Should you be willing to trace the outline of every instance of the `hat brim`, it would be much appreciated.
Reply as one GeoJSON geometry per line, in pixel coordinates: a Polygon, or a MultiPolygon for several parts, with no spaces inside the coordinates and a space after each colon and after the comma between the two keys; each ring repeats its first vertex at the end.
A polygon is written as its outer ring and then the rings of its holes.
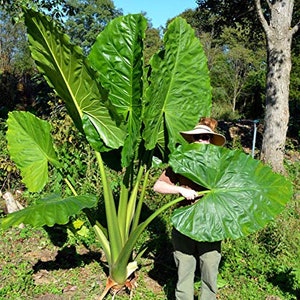
{"type": "Polygon", "coordinates": [[[186,141],[190,143],[195,142],[193,136],[199,134],[207,134],[211,135],[210,143],[215,145],[218,146],[223,146],[226,142],[226,138],[222,135],[209,130],[203,130],[202,128],[200,129],[195,129],[188,131],[184,131],[180,132],[183,137],[186,141]]]}

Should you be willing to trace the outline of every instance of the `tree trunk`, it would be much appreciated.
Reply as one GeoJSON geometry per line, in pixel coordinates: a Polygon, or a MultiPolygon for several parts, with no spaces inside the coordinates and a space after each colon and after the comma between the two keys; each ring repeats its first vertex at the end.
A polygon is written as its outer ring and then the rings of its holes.
{"type": "Polygon", "coordinates": [[[283,165],[285,150],[285,145],[289,119],[289,88],[291,64],[291,54],[290,43],[287,39],[274,41],[270,39],[268,41],[268,65],[266,97],[266,108],[265,113],[263,141],[261,152],[261,160],[266,163],[270,164],[274,171],[284,173],[284,169],[283,165]]]}
{"type": "Polygon", "coordinates": [[[291,28],[292,15],[294,0],[273,1],[273,5],[267,0],[270,9],[269,14],[270,18],[268,23],[263,14],[260,4],[260,0],[255,0],[258,15],[265,31],[267,40],[268,67],[266,87],[266,102],[263,139],[261,154],[261,160],[271,166],[275,172],[285,173],[283,162],[284,160],[286,136],[288,127],[289,117],[289,89],[291,66],[291,49],[292,37],[298,28],[298,26],[291,28]]]}

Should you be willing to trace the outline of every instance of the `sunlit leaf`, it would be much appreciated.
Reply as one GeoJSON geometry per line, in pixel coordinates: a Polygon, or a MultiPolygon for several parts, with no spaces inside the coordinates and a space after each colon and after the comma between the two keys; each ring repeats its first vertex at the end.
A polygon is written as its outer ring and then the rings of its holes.
{"type": "Polygon", "coordinates": [[[12,226],[16,226],[22,223],[25,224],[29,224],[35,227],[48,226],[52,226],[55,224],[64,224],[68,223],[71,216],[75,215],[85,208],[89,208],[94,207],[97,203],[97,198],[92,195],[80,195],[82,196],[70,197],[63,199],[59,196],[55,196],[39,201],[39,203],[33,206],[28,207],[19,211],[9,214],[1,220],[1,228],[6,229],[12,226]]]}
{"type": "Polygon", "coordinates": [[[211,88],[206,56],[199,40],[195,35],[194,30],[188,25],[184,19],[178,17],[170,24],[164,37],[164,50],[154,56],[150,62],[152,68],[151,75],[149,79],[150,84],[146,93],[146,103],[144,120],[145,124],[144,138],[148,149],[153,149],[159,140],[161,144],[165,142],[165,135],[168,134],[169,144],[169,148],[172,150],[177,142],[182,141],[179,131],[186,130],[194,127],[202,115],[206,116],[210,114],[211,106],[211,88]]]}
{"type": "Polygon", "coordinates": [[[25,17],[25,22],[29,38],[31,52],[40,72],[44,75],[48,83],[63,100],[65,103],[69,113],[77,128],[82,131],[83,127],[82,120],[84,116],[90,120],[85,122],[85,126],[84,130],[89,140],[89,133],[94,129],[98,135],[97,144],[94,135],[92,146],[98,150],[103,147],[103,143],[107,146],[116,149],[123,145],[125,133],[121,129],[116,126],[115,122],[111,117],[110,112],[105,102],[107,94],[97,82],[94,73],[86,63],[80,48],[71,44],[68,36],[61,32],[50,19],[32,10],[26,10],[25,17]]]}
{"type": "Polygon", "coordinates": [[[122,153],[123,166],[129,165],[135,153],[137,141],[140,137],[142,106],[142,100],[143,84],[142,80],[143,74],[143,40],[147,24],[145,17],[140,14],[132,15],[122,16],[111,21],[99,35],[88,57],[92,65],[99,72],[99,80],[104,87],[109,91],[109,100],[118,115],[120,122],[124,124],[127,134],[122,153]]]}
{"type": "Polygon", "coordinates": [[[231,238],[235,239],[252,233],[264,227],[268,222],[272,220],[284,209],[286,204],[292,198],[292,184],[285,177],[274,172],[267,166],[238,150],[232,150],[212,145],[190,144],[185,146],[181,146],[170,156],[170,165],[174,171],[188,178],[209,191],[193,205],[176,209],[172,217],[172,222],[177,230],[193,239],[200,241],[216,241],[231,238]]]}
{"type": "Polygon", "coordinates": [[[16,164],[21,171],[22,178],[28,189],[33,192],[40,191],[48,181],[48,164],[49,162],[56,166],[60,165],[53,147],[51,134],[50,133],[51,128],[49,123],[40,119],[39,119],[29,112],[15,111],[10,113],[7,121],[8,129],[6,137],[8,142],[8,147],[11,158],[16,164]]]}

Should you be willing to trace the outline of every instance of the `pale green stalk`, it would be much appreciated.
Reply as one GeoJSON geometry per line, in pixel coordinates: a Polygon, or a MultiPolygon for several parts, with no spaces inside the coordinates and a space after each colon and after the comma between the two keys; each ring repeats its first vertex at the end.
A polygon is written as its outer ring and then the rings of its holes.
{"type": "Polygon", "coordinates": [[[130,230],[131,224],[131,223],[136,213],[136,205],[137,195],[142,177],[144,169],[144,167],[142,166],[140,166],[138,174],[136,178],[134,187],[131,193],[128,203],[126,217],[126,233],[128,238],[130,230]]]}
{"type": "Polygon", "coordinates": [[[130,259],[133,250],[135,246],[137,241],[141,234],[155,217],[157,216],[166,209],[179,202],[183,200],[185,198],[181,197],[180,197],[166,204],[162,207],[160,208],[156,211],[142,223],[138,225],[136,229],[132,231],[130,235],[128,240],[120,253],[118,259],[112,267],[111,270],[111,274],[112,278],[123,278],[121,277],[125,275],[121,273],[126,269],[126,268],[130,259]]]}
{"type": "Polygon", "coordinates": [[[96,235],[101,244],[102,250],[104,251],[108,264],[110,265],[112,264],[111,257],[111,253],[110,244],[104,233],[101,229],[96,223],[93,227],[96,235]]]}
{"type": "Polygon", "coordinates": [[[131,229],[132,231],[135,230],[138,225],[142,208],[143,203],[146,190],[148,183],[148,179],[150,171],[150,169],[149,168],[145,174],[145,175],[141,192],[137,206],[135,212],[132,224],[132,228],[131,229]]]}
{"type": "Polygon", "coordinates": [[[121,189],[119,198],[118,213],[118,223],[120,230],[122,242],[122,245],[124,245],[128,237],[126,233],[126,216],[128,200],[128,196],[129,194],[128,189],[122,180],[120,184],[121,184],[121,189]]]}
{"type": "Polygon", "coordinates": [[[122,248],[122,242],[120,230],[118,225],[118,220],[113,196],[105,170],[102,158],[100,152],[95,152],[98,163],[103,186],[103,191],[105,207],[106,215],[107,222],[108,236],[110,242],[111,254],[111,263],[113,263],[117,260],[122,248]]]}
{"type": "MultiPolygon", "coordinates": [[[[185,199],[184,197],[179,197],[167,203],[158,209],[148,217],[145,221],[141,223],[132,231],[131,232],[128,240],[119,255],[118,259],[112,267],[111,274],[116,277],[112,278],[117,278],[122,275],[121,273],[126,267],[127,266],[130,259],[131,254],[135,246],[138,239],[142,233],[147,227],[157,216],[170,207],[181,201],[185,199]]],[[[211,191],[202,191],[197,193],[199,194],[197,195],[203,195],[211,191]]]]}

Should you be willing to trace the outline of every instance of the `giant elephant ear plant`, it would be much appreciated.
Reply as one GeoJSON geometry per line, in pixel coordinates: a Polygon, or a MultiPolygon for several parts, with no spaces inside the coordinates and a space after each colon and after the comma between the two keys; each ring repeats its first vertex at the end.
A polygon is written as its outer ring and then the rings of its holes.
{"type": "MultiPolygon", "coordinates": [[[[56,93],[63,101],[74,123],[94,150],[98,162],[105,208],[106,220],[90,218],[92,225],[105,253],[109,268],[109,274],[106,287],[101,297],[113,286],[131,286],[128,281],[137,267],[132,254],[136,241],[149,223],[161,212],[182,199],[177,199],[158,209],[147,219],[141,222],[140,216],[154,150],[158,148],[163,159],[182,139],[178,132],[193,127],[201,115],[209,115],[211,107],[211,89],[206,57],[200,43],[191,27],[179,17],[170,24],[164,37],[164,49],[153,56],[149,66],[145,67],[143,61],[143,41],[147,24],[146,20],[141,14],[124,16],[115,19],[100,33],[87,58],[84,57],[80,48],[71,44],[70,39],[57,28],[53,22],[41,14],[31,10],[25,10],[25,21],[32,55],[39,70],[56,93]],[[119,158],[123,176],[120,180],[120,191],[117,199],[111,188],[102,152],[119,151],[120,155],[114,155],[115,160],[119,158]]],[[[10,112],[8,120],[7,142],[11,157],[20,169],[23,179],[29,191],[36,192],[42,190],[48,180],[48,163],[60,171],[62,167],[53,146],[48,123],[27,112],[10,112]]],[[[69,197],[60,196],[44,199],[21,211],[9,215],[0,222],[2,228],[23,223],[35,226],[66,224],[69,218],[85,208],[96,206],[99,195],[79,195],[79,191],[66,179],[64,180],[75,196],[69,197]]],[[[62,170],[61,174],[65,174],[67,170],[62,170]]]]}
{"type": "MultiPolygon", "coordinates": [[[[211,91],[207,61],[200,43],[190,26],[181,18],[176,18],[168,27],[164,37],[164,48],[152,57],[148,67],[143,66],[143,43],[146,27],[146,20],[141,14],[124,16],[115,19],[100,33],[87,58],[84,57],[80,48],[71,44],[68,37],[61,32],[50,20],[41,14],[30,10],[25,10],[25,23],[27,28],[31,52],[40,71],[57,94],[65,103],[67,109],[76,126],[94,150],[98,162],[105,207],[106,221],[90,218],[92,225],[105,253],[109,268],[109,273],[106,287],[99,299],[103,299],[111,287],[130,287],[130,279],[138,266],[132,256],[133,250],[140,235],[152,220],[164,210],[183,199],[178,198],[159,208],[143,222],[139,221],[153,156],[154,150],[159,149],[163,159],[171,152],[171,165],[180,173],[186,173],[176,165],[178,150],[174,149],[177,143],[185,143],[178,131],[191,129],[201,117],[210,115],[211,105],[211,91]],[[112,191],[103,159],[103,152],[113,151],[120,151],[120,165],[123,169],[118,199],[112,191]]],[[[7,137],[10,155],[20,169],[23,179],[29,191],[34,192],[42,190],[48,180],[48,163],[60,171],[62,167],[53,146],[48,123],[27,112],[11,112],[7,122],[8,126],[7,137]]],[[[11,226],[23,223],[39,226],[59,224],[66,224],[70,217],[85,209],[96,206],[100,195],[82,195],[65,179],[67,185],[73,193],[72,197],[59,196],[42,200],[24,210],[10,214],[2,220],[1,227],[5,229],[11,226]]],[[[286,193],[267,193],[264,185],[258,187],[253,202],[256,206],[264,196],[267,212],[279,196],[281,200],[272,214],[259,212],[254,219],[261,225],[253,228],[251,222],[241,223],[243,228],[242,235],[258,229],[282,210],[291,193],[290,184],[281,177],[260,165],[259,170],[246,163],[242,164],[244,175],[248,172],[253,179],[259,181],[262,176],[268,176],[268,183],[279,182],[286,185],[286,193]]],[[[200,182],[214,195],[223,195],[217,205],[234,210],[239,206],[227,199],[239,198],[239,192],[246,193],[245,188],[239,190],[235,187],[222,185],[221,192],[210,183],[215,180],[211,177],[209,182],[200,182]]],[[[215,157],[219,162],[218,168],[222,171],[226,162],[233,157],[227,151],[222,157],[228,159],[218,160],[220,154],[212,152],[210,157],[215,157]]],[[[180,219],[176,213],[172,220],[177,228],[190,236],[188,225],[180,226],[180,219]]],[[[195,168],[188,168],[188,177],[197,181],[206,172],[203,164],[203,173],[197,173],[195,168]]],[[[185,225],[190,223],[193,214],[199,213],[197,209],[191,213],[184,214],[185,225]]],[[[207,210],[207,228],[213,223],[212,210],[207,210]]],[[[177,160],[183,164],[191,161],[190,151],[186,157],[177,160]]],[[[235,167],[229,170],[232,175],[239,173],[239,162],[235,167]]],[[[234,175],[237,184],[244,185],[243,177],[234,175]]],[[[226,217],[226,224],[233,222],[229,213],[226,217]]],[[[199,239],[192,228],[192,237],[199,239]]],[[[237,237],[227,230],[227,236],[237,237]]],[[[237,157],[238,162],[245,159],[237,157]]],[[[225,237],[221,233],[217,238],[225,237]]],[[[89,218],[88,210],[84,210],[89,218]]]]}

